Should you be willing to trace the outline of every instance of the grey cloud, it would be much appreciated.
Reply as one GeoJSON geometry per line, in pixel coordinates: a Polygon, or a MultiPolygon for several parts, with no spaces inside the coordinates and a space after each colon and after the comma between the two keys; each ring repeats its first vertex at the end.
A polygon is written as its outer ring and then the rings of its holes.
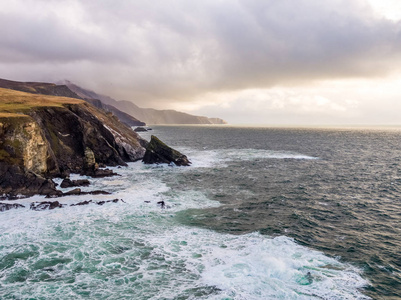
{"type": "MultiPolygon", "coordinates": [[[[156,106],[162,101],[169,99],[188,101],[195,95],[210,91],[227,90],[297,84],[310,81],[334,78],[375,76],[399,69],[401,54],[399,50],[401,45],[400,23],[375,18],[363,1],[267,0],[141,1],[52,1],[62,9],[72,3],[80,8],[80,21],[95,28],[93,32],[83,30],[62,21],[56,16],[49,15],[36,19],[35,15],[24,13],[11,15],[3,12],[0,21],[0,26],[7,29],[0,41],[0,67],[1,77],[11,76],[15,79],[23,78],[52,80],[67,79],[122,99],[132,99],[143,106],[156,106]],[[18,70],[9,71],[13,64],[18,66],[18,70]]],[[[38,1],[40,8],[46,12],[49,1],[38,1]]]]}

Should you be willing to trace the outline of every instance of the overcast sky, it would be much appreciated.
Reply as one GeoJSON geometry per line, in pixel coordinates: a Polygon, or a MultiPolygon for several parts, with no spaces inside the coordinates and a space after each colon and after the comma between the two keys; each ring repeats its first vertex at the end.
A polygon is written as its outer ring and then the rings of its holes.
{"type": "Polygon", "coordinates": [[[81,86],[110,96],[118,100],[130,100],[140,106],[164,109],[175,109],[191,113],[224,118],[230,123],[283,125],[354,124],[401,124],[401,0],[204,0],[200,1],[178,0],[149,1],[131,0],[0,0],[0,77],[13,80],[54,82],[67,79],[81,86]]]}

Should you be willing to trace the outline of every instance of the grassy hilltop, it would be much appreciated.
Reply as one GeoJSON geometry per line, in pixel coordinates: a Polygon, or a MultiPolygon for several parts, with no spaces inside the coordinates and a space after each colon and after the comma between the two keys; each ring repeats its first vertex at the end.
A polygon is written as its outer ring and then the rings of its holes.
{"type": "Polygon", "coordinates": [[[38,94],[34,94],[12,90],[8,89],[0,88],[0,117],[23,117],[25,113],[29,111],[33,108],[44,107],[61,107],[66,104],[77,104],[85,102],[78,99],[56,96],[50,96],[38,94]]]}

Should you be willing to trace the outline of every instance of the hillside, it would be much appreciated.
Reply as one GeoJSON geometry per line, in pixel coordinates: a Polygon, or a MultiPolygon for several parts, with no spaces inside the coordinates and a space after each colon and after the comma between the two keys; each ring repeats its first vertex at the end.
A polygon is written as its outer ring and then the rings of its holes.
{"type": "Polygon", "coordinates": [[[80,99],[87,101],[93,105],[98,108],[106,111],[111,112],[119,118],[124,123],[129,126],[142,126],[147,125],[143,122],[142,122],[128,114],[121,111],[113,106],[104,104],[100,101],[95,98],[87,97],[81,97],[71,90],[68,86],[64,85],[58,85],[53,83],[33,82],[22,82],[0,79],[0,88],[3,88],[35,94],[58,96],[80,99]]]}
{"type": "Polygon", "coordinates": [[[74,84],[66,80],[64,83],[71,90],[82,98],[98,99],[107,105],[111,105],[148,124],[226,124],[226,122],[219,118],[210,118],[202,116],[197,116],[173,110],[158,110],[150,108],[141,108],[129,101],[118,101],[108,96],[97,94],[96,92],[85,89],[74,84]]]}

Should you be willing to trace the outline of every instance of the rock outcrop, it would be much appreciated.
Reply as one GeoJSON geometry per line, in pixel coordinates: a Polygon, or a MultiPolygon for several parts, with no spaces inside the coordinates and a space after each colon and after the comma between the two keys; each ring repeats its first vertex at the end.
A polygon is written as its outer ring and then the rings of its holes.
{"type": "Polygon", "coordinates": [[[126,165],[126,162],[140,160],[144,155],[147,142],[143,139],[129,127],[123,124],[113,115],[97,109],[84,101],[70,98],[37,95],[0,88],[0,196],[14,198],[19,195],[28,196],[35,194],[55,195],[59,194],[51,178],[55,176],[67,176],[70,172],[92,175],[108,176],[115,173],[98,168],[98,164],[111,166],[126,165]]]}
{"type": "Polygon", "coordinates": [[[146,164],[157,164],[164,163],[169,164],[173,163],[178,166],[189,166],[191,163],[185,155],[174,149],[168,146],[157,138],[156,136],[152,135],[151,140],[148,145],[143,159],[142,161],[146,164]]]}

